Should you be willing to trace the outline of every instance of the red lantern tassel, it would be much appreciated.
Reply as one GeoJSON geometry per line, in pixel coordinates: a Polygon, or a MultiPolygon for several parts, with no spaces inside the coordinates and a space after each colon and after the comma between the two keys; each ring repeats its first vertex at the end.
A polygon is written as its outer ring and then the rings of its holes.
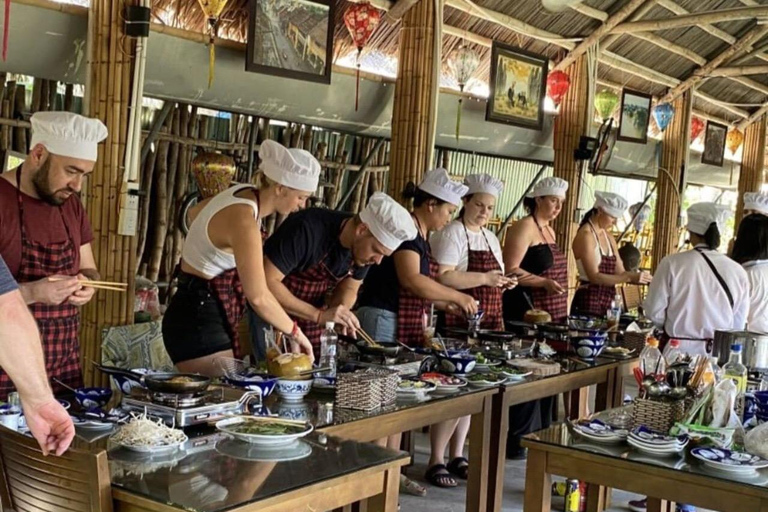
{"type": "Polygon", "coordinates": [[[359,94],[360,72],[360,65],[358,62],[356,72],[356,88],[355,105],[355,109],[356,113],[358,111],[359,101],[359,94]]]}
{"type": "Polygon", "coordinates": [[[4,7],[4,21],[3,32],[2,55],[2,60],[6,62],[7,56],[8,44],[9,28],[10,4],[10,0],[5,0],[4,7]]]}
{"type": "Polygon", "coordinates": [[[458,101],[457,115],[456,122],[456,133],[455,133],[457,144],[459,141],[460,135],[461,113],[462,108],[463,98],[460,97],[458,101]]]}

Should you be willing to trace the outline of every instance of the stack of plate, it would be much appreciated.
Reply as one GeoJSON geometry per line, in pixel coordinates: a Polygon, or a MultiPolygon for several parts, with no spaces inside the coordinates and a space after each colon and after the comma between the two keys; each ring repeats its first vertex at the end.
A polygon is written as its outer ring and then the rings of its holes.
{"type": "Polygon", "coordinates": [[[654,431],[644,426],[639,426],[629,433],[627,440],[630,445],[639,451],[649,455],[662,456],[680,455],[689,441],[686,436],[675,437],[667,435],[663,433],[654,431]]]}
{"type": "Polygon", "coordinates": [[[598,419],[580,421],[572,425],[575,433],[587,440],[599,443],[608,444],[616,444],[624,442],[627,438],[628,434],[627,430],[618,429],[606,424],[598,419]]]}
{"type": "Polygon", "coordinates": [[[768,460],[762,458],[745,452],[739,452],[718,448],[710,448],[700,447],[692,450],[691,453],[694,457],[702,461],[705,467],[718,471],[744,476],[753,475],[760,469],[768,467],[768,460]]]}

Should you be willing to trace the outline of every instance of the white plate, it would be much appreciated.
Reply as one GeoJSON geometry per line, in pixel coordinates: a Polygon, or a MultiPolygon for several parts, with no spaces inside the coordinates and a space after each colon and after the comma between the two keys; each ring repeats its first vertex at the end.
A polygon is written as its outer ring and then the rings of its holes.
{"type": "Polygon", "coordinates": [[[508,381],[520,381],[533,374],[532,370],[528,372],[517,374],[513,374],[505,372],[500,372],[507,377],[508,381]]]}
{"type": "Polygon", "coordinates": [[[108,430],[113,428],[115,424],[111,422],[103,422],[95,420],[87,420],[80,418],[76,417],[72,417],[73,422],[76,428],[80,428],[94,430],[108,430]]]}
{"type": "Polygon", "coordinates": [[[216,443],[216,451],[222,454],[239,460],[261,462],[282,462],[298,460],[305,458],[312,453],[312,447],[307,443],[300,440],[293,441],[290,444],[276,447],[268,447],[242,441],[235,439],[225,439],[216,443]]]}
{"type": "Polygon", "coordinates": [[[659,448],[651,447],[638,443],[631,438],[628,438],[627,441],[629,445],[641,452],[651,455],[664,456],[679,455],[684,449],[686,445],[681,445],[670,448],[659,448]]]}
{"type": "Polygon", "coordinates": [[[231,427],[247,421],[254,422],[280,422],[280,419],[260,417],[235,417],[221,420],[215,424],[217,429],[230,435],[236,439],[260,446],[284,446],[289,444],[298,439],[307,435],[313,431],[313,425],[306,423],[304,425],[304,431],[294,434],[272,435],[239,433],[231,430],[231,427]]]}
{"type": "MultiPolygon", "coordinates": [[[[417,395],[424,395],[433,391],[438,387],[433,382],[422,381],[427,385],[421,388],[405,387],[400,387],[399,384],[396,391],[398,395],[406,396],[417,395]]],[[[412,379],[403,379],[407,381],[412,379]]]]}
{"type": "Polygon", "coordinates": [[[730,450],[717,448],[706,448],[700,447],[692,450],[691,454],[696,458],[703,461],[706,466],[718,470],[730,472],[739,472],[750,473],[756,470],[768,467],[768,460],[743,452],[735,452],[730,450]]]}
{"type": "Polygon", "coordinates": [[[597,443],[608,444],[619,444],[624,443],[626,439],[621,437],[615,436],[609,437],[605,436],[601,437],[597,437],[588,435],[581,431],[576,430],[576,433],[586,440],[592,441],[597,443]]]}
{"type": "Polygon", "coordinates": [[[185,439],[185,440],[174,444],[154,446],[138,446],[121,443],[114,443],[128,450],[140,453],[155,455],[164,455],[174,453],[189,439],[185,439]]]}

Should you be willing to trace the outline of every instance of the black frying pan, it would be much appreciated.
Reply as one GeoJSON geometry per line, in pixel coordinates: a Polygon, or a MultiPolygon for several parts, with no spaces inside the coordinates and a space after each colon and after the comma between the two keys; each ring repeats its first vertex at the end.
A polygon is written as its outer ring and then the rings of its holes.
{"type": "Polygon", "coordinates": [[[94,363],[96,367],[106,374],[124,376],[139,382],[145,387],[151,391],[163,393],[177,393],[177,394],[201,392],[206,390],[210,384],[211,378],[197,374],[177,373],[156,373],[148,375],[144,375],[120,368],[105,366],[94,363]]]}
{"type": "Polygon", "coordinates": [[[346,343],[354,345],[362,354],[369,355],[391,357],[396,357],[401,352],[401,346],[394,346],[390,344],[377,346],[371,346],[363,340],[353,338],[347,335],[339,334],[338,339],[346,343]]]}

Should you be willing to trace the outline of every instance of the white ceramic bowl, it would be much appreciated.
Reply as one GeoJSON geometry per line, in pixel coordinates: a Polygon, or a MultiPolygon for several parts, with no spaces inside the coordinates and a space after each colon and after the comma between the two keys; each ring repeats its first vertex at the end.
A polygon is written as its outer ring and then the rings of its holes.
{"type": "Polygon", "coordinates": [[[285,401],[300,401],[310,392],[313,382],[313,378],[300,380],[278,379],[277,383],[276,390],[281,399],[285,401]]]}

